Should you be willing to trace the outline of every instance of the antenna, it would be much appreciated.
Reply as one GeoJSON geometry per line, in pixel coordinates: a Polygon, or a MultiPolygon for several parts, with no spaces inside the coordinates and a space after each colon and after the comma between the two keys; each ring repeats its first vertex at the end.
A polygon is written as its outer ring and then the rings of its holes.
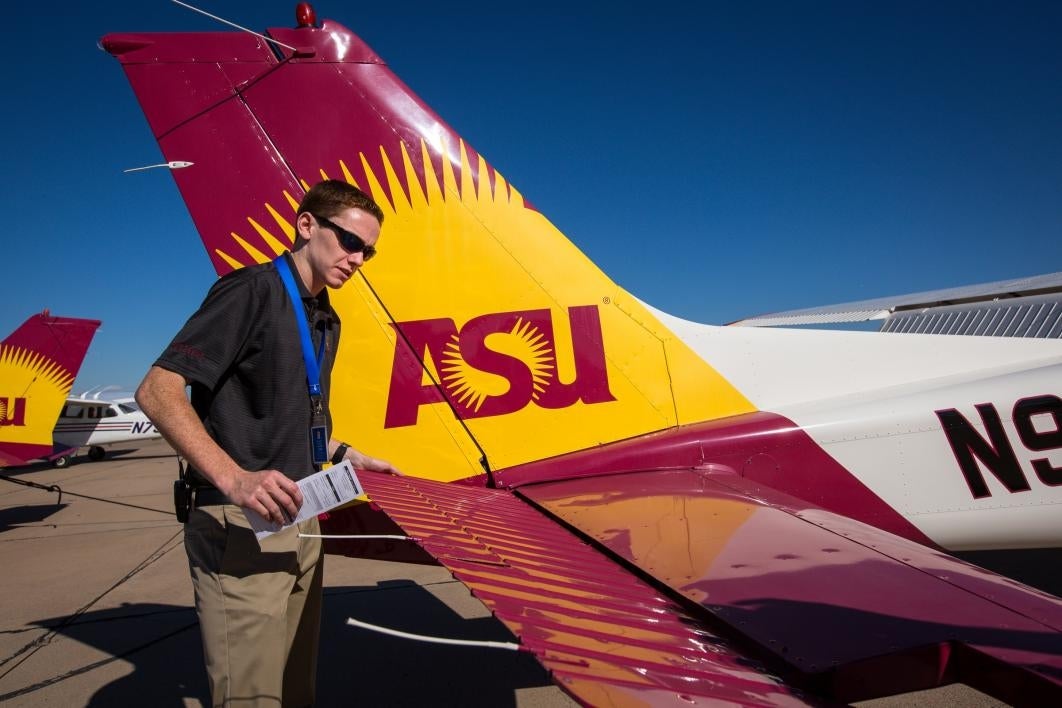
{"type": "Polygon", "coordinates": [[[180,169],[192,166],[195,163],[188,161],[175,161],[131,168],[123,170],[124,173],[128,173],[132,172],[158,168],[180,169]]]}
{"type": "Polygon", "coordinates": [[[179,0],[171,0],[173,3],[203,15],[207,17],[237,29],[251,34],[264,40],[288,49],[293,53],[298,53],[298,49],[269,37],[219,17],[179,0]]]}

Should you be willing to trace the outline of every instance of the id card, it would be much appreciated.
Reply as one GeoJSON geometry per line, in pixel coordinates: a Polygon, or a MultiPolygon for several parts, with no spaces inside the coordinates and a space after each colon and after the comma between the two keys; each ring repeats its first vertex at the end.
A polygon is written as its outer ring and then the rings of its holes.
{"type": "Polygon", "coordinates": [[[319,465],[329,461],[327,450],[328,437],[327,432],[327,426],[323,425],[315,425],[310,428],[310,434],[313,463],[319,465]]]}
{"type": "Polygon", "coordinates": [[[313,464],[321,465],[329,461],[327,446],[328,442],[327,421],[324,411],[323,402],[320,397],[312,397],[311,404],[313,415],[310,430],[310,438],[313,464]]]}

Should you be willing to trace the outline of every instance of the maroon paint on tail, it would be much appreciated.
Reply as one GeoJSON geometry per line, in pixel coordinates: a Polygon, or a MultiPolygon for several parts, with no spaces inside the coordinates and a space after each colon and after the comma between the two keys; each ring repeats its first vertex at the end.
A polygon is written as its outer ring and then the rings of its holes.
{"type": "MultiPolygon", "coordinates": [[[[290,221],[294,214],[283,193],[298,201],[303,192],[300,179],[311,185],[321,180],[323,170],[332,178],[345,179],[340,159],[363,190],[370,183],[363,162],[377,175],[385,175],[383,151],[391,165],[403,165],[402,143],[424,190],[423,141],[435,175],[441,175],[444,154],[455,166],[456,183],[462,185],[460,137],[420,100],[357,35],[328,19],[318,28],[270,29],[267,34],[297,50],[274,47],[248,33],[196,33],[109,34],[101,40],[102,46],[120,61],[167,160],[195,163],[172,173],[219,275],[234,267],[216,252],[220,249],[246,266],[251,261],[241,247],[235,254],[233,233],[266,256],[275,248],[247,221],[251,218],[273,232],[277,229],[265,202],[290,221]]],[[[478,189],[479,156],[466,145],[473,185],[478,189]]],[[[381,181],[389,200],[409,200],[403,189],[381,181]]],[[[492,171],[485,176],[494,188],[492,171]]]]}
{"type": "Polygon", "coordinates": [[[16,347],[32,351],[42,355],[63,368],[72,376],[76,376],[97,328],[101,325],[101,321],[66,317],[53,317],[47,311],[32,316],[2,342],[4,346],[16,347]]]}

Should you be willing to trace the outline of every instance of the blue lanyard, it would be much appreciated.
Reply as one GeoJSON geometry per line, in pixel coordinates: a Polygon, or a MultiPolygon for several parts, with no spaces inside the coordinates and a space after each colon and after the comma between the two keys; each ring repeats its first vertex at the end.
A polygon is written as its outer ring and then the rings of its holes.
{"type": "Polygon", "coordinates": [[[319,348],[315,359],[307,318],[301,296],[286,258],[282,256],[273,261],[292,302],[301,341],[301,346],[306,370],[308,389],[311,397],[317,397],[322,396],[320,382],[320,370],[324,355],[326,336],[323,332],[319,348]]]}

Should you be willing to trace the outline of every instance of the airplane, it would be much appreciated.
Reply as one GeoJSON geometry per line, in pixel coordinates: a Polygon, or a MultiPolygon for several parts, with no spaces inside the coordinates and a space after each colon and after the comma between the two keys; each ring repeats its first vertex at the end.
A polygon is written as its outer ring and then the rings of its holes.
{"type": "MultiPolygon", "coordinates": [[[[689,705],[723,700],[762,705],[852,701],[960,682],[1007,702],[1045,704],[1062,700],[1062,600],[955,559],[944,550],[1062,546],[1062,345],[1054,339],[719,327],[679,320],[643,303],[615,284],[493,167],[409,89],[359,36],[299,3],[296,27],[252,32],[109,34],[100,44],[121,63],[166,160],[191,165],[171,172],[218,274],[272,259],[291,246],[298,197],[320,178],[342,178],[370,193],[386,213],[382,254],[331,299],[346,325],[332,381],[335,436],[389,457],[407,476],[362,475],[374,505],[473,591],[581,704],[689,705]],[[302,106],[323,96],[329,104],[308,127],[302,106]]],[[[342,511],[328,519],[332,530],[360,529],[362,521],[342,511]]]]}
{"type": "Polygon", "coordinates": [[[52,455],[55,450],[51,433],[100,321],[96,320],[53,316],[46,310],[29,318],[0,344],[0,467],[20,465],[32,460],[52,455]]]}
{"type": "Polygon", "coordinates": [[[141,442],[160,438],[161,434],[139,407],[131,395],[109,399],[100,398],[106,389],[89,391],[75,397],[68,398],[57,420],[53,434],[56,443],[64,448],[66,452],[51,459],[53,466],[61,468],[68,466],[79,448],[88,447],[88,456],[91,461],[102,461],[106,455],[105,448],[118,444],[141,442]]]}

